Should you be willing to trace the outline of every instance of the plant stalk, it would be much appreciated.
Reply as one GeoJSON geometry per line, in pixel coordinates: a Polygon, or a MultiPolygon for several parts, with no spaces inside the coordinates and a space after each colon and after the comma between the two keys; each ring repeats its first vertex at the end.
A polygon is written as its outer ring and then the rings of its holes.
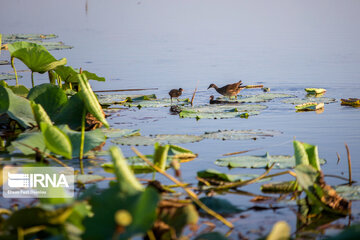
{"type": "Polygon", "coordinates": [[[34,81],[33,74],[34,72],[32,70],[31,75],[32,87],[34,87],[34,81]]]}
{"type": "Polygon", "coordinates": [[[84,174],[83,157],[84,142],[85,136],[85,127],[86,113],[86,109],[84,108],[82,116],[81,134],[81,136],[80,151],[79,155],[80,165],[81,174],[84,174]]]}
{"type": "Polygon", "coordinates": [[[14,57],[11,57],[11,65],[14,70],[16,81],[16,86],[18,86],[18,77],[16,69],[14,63],[14,57]]]}
{"type": "Polygon", "coordinates": [[[352,183],[352,171],[351,162],[351,158],[349,148],[347,144],[348,143],[345,143],[345,147],[347,152],[348,163],[349,179],[349,185],[353,184],[352,183]]]}

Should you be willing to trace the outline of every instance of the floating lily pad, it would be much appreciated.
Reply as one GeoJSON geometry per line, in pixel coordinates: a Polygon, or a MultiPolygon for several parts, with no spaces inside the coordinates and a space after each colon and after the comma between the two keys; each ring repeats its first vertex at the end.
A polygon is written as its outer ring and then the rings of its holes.
{"type": "MultiPolygon", "coordinates": [[[[0,80],[14,80],[16,79],[15,74],[1,73],[0,76],[0,80]]],[[[22,78],[22,76],[18,75],[19,78],[22,78]]]]}
{"type": "Polygon", "coordinates": [[[320,88],[305,88],[305,91],[310,94],[322,94],[326,92],[326,89],[320,88]]]}
{"type": "Polygon", "coordinates": [[[324,103],[308,102],[309,103],[299,104],[301,105],[296,105],[295,108],[297,111],[317,111],[315,110],[323,109],[324,107],[324,103]]]}
{"type": "Polygon", "coordinates": [[[102,132],[104,133],[107,138],[118,138],[122,137],[139,136],[140,134],[140,130],[138,129],[135,130],[131,129],[116,129],[112,128],[108,129],[102,128],[102,132]]]}
{"type": "Polygon", "coordinates": [[[360,106],[360,99],[356,98],[350,98],[348,99],[341,99],[341,105],[345,105],[349,106],[358,107],[360,106]]]}
{"type": "Polygon", "coordinates": [[[272,137],[276,135],[282,134],[282,132],[273,130],[220,130],[212,132],[207,132],[202,136],[207,139],[229,140],[239,140],[256,139],[261,138],[272,137]]]}
{"type": "Polygon", "coordinates": [[[123,137],[112,140],[112,142],[116,144],[127,145],[152,145],[158,142],[161,144],[173,144],[188,143],[201,141],[203,138],[202,136],[190,135],[186,135],[176,134],[172,135],[168,134],[160,134],[162,135],[148,136],[137,136],[123,137]]]}
{"type": "Polygon", "coordinates": [[[128,101],[124,103],[124,106],[132,107],[136,107],[140,108],[144,107],[149,108],[168,107],[169,107],[172,105],[182,105],[182,106],[191,104],[189,99],[179,99],[179,101],[173,101],[173,103],[171,103],[170,99],[166,99],[168,98],[164,99],[147,100],[128,102],[128,101]]]}
{"type": "Polygon", "coordinates": [[[104,176],[89,174],[80,174],[73,176],[76,178],[74,179],[76,183],[83,183],[99,180],[106,178],[104,176]]]}
{"type": "Polygon", "coordinates": [[[265,102],[278,98],[292,98],[296,97],[295,95],[280,93],[260,93],[262,94],[252,95],[242,95],[237,97],[239,98],[235,99],[229,99],[225,97],[221,97],[216,100],[237,103],[256,103],[265,102]]]}
{"type": "MultiPolygon", "coordinates": [[[[243,210],[232,204],[232,203],[225,199],[214,197],[201,197],[203,198],[198,199],[208,207],[216,212],[220,214],[230,214],[242,212],[243,210]]],[[[205,212],[201,209],[200,210],[201,212],[205,212]]]]}
{"type": "Polygon", "coordinates": [[[101,105],[124,104],[123,103],[129,100],[131,101],[138,100],[153,100],[157,99],[156,95],[155,94],[147,95],[134,95],[116,94],[108,94],[106,95],[100,95],[99,94],[98,99],[101,105]]]}
{"type": "Polygon", "coordinates": [[[256,115],[260,113],[259,111],[268,108],[264,105],[242,104],[243,105],[206,105],[194,107],[183,107],[179,115],[180,117],[185,118],[195,118],[199,119],[203,118],[214,119],[228,118],[241,117],[246,118],[249,116],[256,115]]]}
{"type": "Polygon", "coordinates": [[[8,65],[11,63],[9,61],[5,60],[0,60],[0,65],[8,65]]]}
{"type": "Polygon", "coordinates": [[[296,105],[304,104],[309,102],[322,103],[327,104],[336,102],[336,100],[335,98],[321,97],[309,97],[305,98],[294,98],[282,100],[283,103],[286,103],[296,105]]]}
{"type": "Polygon", "coordinates": [[[354,185],[352,186],[344,185],[342,186],[338,186],[334,187],[334,188],[339,195],[344,198],[348,200],[360,200],[360,187],[359,185],[355,186],[354,185]]]}
{"type": "Polygon", "coordinates": [[[32,40],[32,41],[39,40],[50,39],[57,38],[58,36],[54,34],[4,34],[2,37],[4,43],[8,43],[17,41],[32,40]]]}
{"type": "Polygon", "coordinates": [[[222,173],[216,170],[212,169],[206,169],[208,170],[199,171],[197,172],[197,176],[202,178],[215,180],[219,181],[230,182],[243,181],[252,179],[257,177],[260,175],[252,174],[228,174],[222,173]]]}
{"type": "Polygon", "coordinates": [[[37,44],[43,46],[49,51],[55,50],[59,50],[72,49],[73,47],[74,46],[66,45],[62,42],[61,41],[57,42],[45,41],[27,41],[29,42],[37,44]]]}
{"type": "MultiPolygon", "coordinates": [[[[215,162],[216,165],[225,167],[234,168],[238,167],[243,168],[266,168],[270,167],[274,162],[275,164],[274,168],[277,169],[291,168],[295,167],[295,160],[294,156],[282,155],[271,155],[267,152],[265,155],[259,156],[250,155],[242,156],[236,156],[218,159],[215,162]]],[[[320,163],[323,164],[326,162],[324,159],[320,159],[320,163]]]]}

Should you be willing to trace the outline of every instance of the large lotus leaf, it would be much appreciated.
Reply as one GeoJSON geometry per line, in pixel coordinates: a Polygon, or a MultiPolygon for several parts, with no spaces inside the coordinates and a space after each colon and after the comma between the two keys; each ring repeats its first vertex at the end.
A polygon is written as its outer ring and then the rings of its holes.
{"type": "Polygon", "coordinates": [[[66,124],[72,129],[77,129],[82,126],[81,125],[83,111],[85,106],[83,101],[80,96],[78,92],[68,100],[66,104],[62,107],[58,114],[54,117],[54,123],[58,125],[62,124],[66,124]]]}
{"type": "Polygon", "coordinates": [[[0,80],[0,86],[2,86],[10,89],[17,95],[22,97],[26,97],[28,95],[29,91],[29,89],[23,85],[19,85],[11,86],[7,84],[8,83],[3,80],[0,80]]]}
{"type": "Polygon", "coordinates": [[[41,121],[40,125],[41,131],[44,137],[45,146],[51,151],[56,154],[58,154],[68,159],[72,159],[72,145],[69,137],[61,130],[56,126],[51,125],[41,121]]]}
{"type": "Polygon", "coordinates": [[[40,40],[36,41],[26,41],[28,42],[40,45],[46,48],[48,51],[57,50],[71,49],[74,47],[67,45],[66,46],[63,42],[59,41],[61,42],[44,41],[39,41],[40,40]]]}
{"type": "Polygon", "coordinates": [[[202,178],[214,180],[219,181],[230,182],[243,181],[255,178],[259,176],[260,175],[252,174],[228,174],[222,173],[216,170],[212,169],[206,169],[208,170],[199,171],[197,172],[197,176],[202,178]]]}
{"type": "MultiPolygon", "coordinates": [[[[5,60],[0,60],[0,65],[8,65],[11,63],[9,61],[5,60]]],[[[1,53],[1,49],[0,51],[1,53]]],[[[1,75],[0,74],[0,76],[1,76],[1,75]]],[[[0,79],[1,79],[1,78],[0,77],[0,79]]]]}
{"type": "Polygon", "coordinates": [[[36,148],[43,152],[48,153],[49,153],[49,150],[47,150],[45,145],[44,138],[41,132],[37,131],[38,132],[25,132],[20,134],[17,138],[17,139],[11,142],[11,146],[8,149],[8,151],[11,151],[15,149],[15,148],[19,150],[25,155],[31,155],[36,153],[31,149],[36,148]],[[23,144],[28,145],[26,146],[25,146],[23,144]],[[27,146],[29,146],[32,148],[27,147],[27,146]]]}
{"type": "Polygon", "coordinates": [[[334,188],[339,195],[344,198],[348,200],[360,200],[360,186],[358,185],[354,185],[350,186],[346,185],[335,186],[334,188]]]}
{"type": "Polygon", "coordinates": [[[84,239],[91,239],[95,240],[110,239],[114,239],[114,234],[120,227],[125,230],[117,234],[116,239],[129,239],[134,236],[145,235],[149,229],[151,229],[156,218],[156,210],[160,197],[157,191],[151,187],[146,188],[146,190],[135,195],[127,195],[122,192],[116,187],[111,187],[100,194],[93,195],[89,201],[94,216],[84,219],[85,232],[82,237],[84,239]],[[127,226],[118,226],[121,222],[117,215],[127,216],[127,226]]]}
{"type": "MultiPolygon", "coordinates": [[[[232,214],[242,212],[243,210],[234,205],[226,199],[214,197],[201,197],[203,198],[198,199],[208,207],[214,211],[220,214],[232,214]]],[[[201,210],[199,211],[203,212],[205,211],[201,210]]]]}
{"type": "Polygon", "coordinates": [[[223,101],[227,103],[231,102],[234,103],[256,103],[265,102],[278,98],[291,98],[296,97],[295,95],[280,93],[260,93],[262,94],[252,95],[242,95],[240,96],[236,99],[230,99],[225,97],[221,97],[216,100],[221,101],[223,101]]]}
{"type": "MultiPolygon", "coordinates": [[[[85,132],[84,147],[83,152],[84,154],[105,142],[106,139],[105,136],[100,129],[96,129],[94,130],[85,132]]],[[[74,131],[70,129],[67,125],[62,125],[58,127],[70,138],[70,139],[73,150],[72,155],[74,157],[78,157],[80,154],[81,133],[81,132],[74,131]]]]}
{"type": "Polygon", "coordinates": [[[336,102],[336,100],[335,98],[323,97],[308,97],[304,98],[294,98],[282,100],[283,103],[286,103],[296,105],[304,104],[309,102],[322,103],[327,104],[336,102]]]}
{"type": "Polygon", "coordinates": [[[7,113],[9,116],[11,118],[18,122],[23,128],[30,127],[36,125],[36,124],[30,104],[30,102],[26,99],[22,97],[16,95],[9,89],[2,86],[0,86],[0,114],[3,113],[7,113]]]}
{"type": "MultiPolygon", "coordinates": [[[[15,74],[11,73],[1,73],[0,76],[0,80],[14,80],[16,79],[15,74]]],[[[18,75],[19,78],[22,78],[22,76],[18,75]]]]}
{"type": "Polygon", "coordinates": [[[131,129],[117,129],[111,128],[107,129],[103,128],[101,130],[105,135],[108,138],[118,138],[122,137],[139,136],[140,134],[140,130],[138,129],[135,130],[131,129]]]}
{"type": "MultiPolygon", "coordinates": [[[[244,168],[265,168],[270,167],[275,162],[274,168],[277,169],[292,168],[296,166],[295,160],[295,156],[281,155],[271,155],[267,153],[265,155],[261,156],[248,155],[244,156],[235,156],[218,159],[215,162],[216,165],[226,167],[233,168],[237,167],[244,168]]],[[[326,162],[324,159],[320,159],[320,163],[323,164],[326,162]]]]}
{"type": "Polygon", "coordinates": [[[92,90],[90,85],[85,75],[83,74],[77,74],[79,81],[81,90],[79,92],[80,96],[84,102],[87,110],[97,119],[106,127],[109,128],[109,125],[105,118],[104,114],[100,105],[93,91],[92,90]]]}
{"type": "MultiPolygon", "coordinates": [[[[79,82],[78,73],[79,75],[79,70],[75,69],[70,66],[60,66],[54,69],[57,75],[58,74],[64,82],[78,83],[79,82]]],[[[92,73],[87,71],[83,71],[83,72],[89,81],[90,80],[105,81],[105,78],[97,76],[95,73],[92,73]]]]}
{"type": "Polygon", "coordinates": [[[282,134],[282,132],[273,130],[220,130],[212,132],[205,132],[204,136],[203,137],[208,139],[227,140],[238,140],[257,139],[262,138],[271,137],[282,134]]]}
{"type": "Polygon", "coordinates": [[[173,144],[188,143],[201,141],[204,138],[201,136],[192,135],[180,134],[176,134],[172,135],[168,134],[159,134],[161,135],[149,136],[138,136],[122,137],[112,140],[112,142],[116,144],[127,145],[153,145],[157,142],[161,144],[173,144]]]}
{"type": "Polygon", "coordinates": [[[122,105],[130,107],[136,107],[140,108],[144,107],[149,108],[166,107],[170,107],[171,105],[175,105],[175,104],[183,106],[186,105],[190,105],[190,100],[188,99],[179,99],[179,101],[173,101],[173,103],[171,103],[170,99],[164,98],[165,99],[148,100],[134,101],[134,100],[131,102],[126,102],[122,105]]]}
{"type": "Polygon", "coordinates": [[[4,42],[8,43],[16,41],[33,40],[41,40],[48,39],[57,38],[58,36],[54,34],[4,34],[3,37],[3,42],[6,43],[4,42]]]}
{"type": "Polygon", "coordinates": [[[65,65],[67,61],[66,58],[60,59],[62,60],[57,60],[47,51],[45,47],[33,43],[23,42],[17,42],[7,45],[12,58],[17,58],[21,60],[32,72],[44,73],[62,65],[65,65]]]}
{"type": "Polygon", "coordinates": [[[127,100],[132,101],[149,100],[153,100],[157,99],[156,95],[155,94],[147,95],[135,95],[117,94],[109,94],[105,95],[100,95],[98,96],[99,102],[103,105],[110,105],[115,104],[122,103],[127,100]]]}
{"type": "Polygon", "coordinates": [[[33,101],[38,104],[42,105],[42,106],[52,120],[54,120],[56,115],[60,110],[67,102],[67,97],[64,91],[60,88],[58,86],[47,83],[43,83],[45,84],[38,85],[32,88],[29,93],[27,97],[28,99],[33,101]]]}

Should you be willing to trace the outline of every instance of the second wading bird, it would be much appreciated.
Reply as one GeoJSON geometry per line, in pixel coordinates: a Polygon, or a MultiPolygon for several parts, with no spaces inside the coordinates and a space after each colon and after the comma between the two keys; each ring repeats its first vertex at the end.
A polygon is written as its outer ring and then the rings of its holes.
{"type": "Polygon", "coordinates": [[[244,87],[240,86],[242,83],[242,81],[240,81],[238,82],[233,84],[229,84],[224,86],[220,88],[216,85],[214,84],[210,84],[210,87],[209,85],[208,89],[213,88],[220,94],[224,96],[230,97],[235,96],[236,99],[238,94],[244,87]]]}
{"type": "Polygon", "coordinates": [[[178,98],[179,97],[182,95],[183,89],[181,88],[177,89],[173,89],[169,91],[169,95],[171,99],[171,104],[172,102],[172,98],[176,98],[177,100],[178,101],[179,101],[178,98]]]}

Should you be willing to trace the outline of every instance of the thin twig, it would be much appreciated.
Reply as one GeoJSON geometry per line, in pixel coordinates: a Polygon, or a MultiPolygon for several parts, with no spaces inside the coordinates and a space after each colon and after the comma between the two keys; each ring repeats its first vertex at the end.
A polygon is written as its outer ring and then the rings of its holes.
{"type": "MultiPolygon", "coordinates": [[[[324,177],[331,177],[340,179],[345,181],[349,181],[349,179],[344,177],[330,174],[324,174],[324,177]]],[[[355,181],[350,182],[353,183],[355,183],[355,181]]]]}
{"type": "Polygon", "coordinates": [[[62,167],[70,168],[69,166],[65,164],[61,161],[53,156],[44,152],[43,152],[36,148],[34,148],[26,144],[19,142],[18,143],[18,144],[22,145],[31,149],[36,152],[46,156],[47,157],[54,161],[60,165],[64,166],[62,167]]]}
{"type": "Polygon", "coordinates": [[[95,92],[116,92],[131,91],[136,91],[151,90],[158,90],[158,88],[146,88],[142,89],[126,89],[110,90],[102,90],[92,91],[95,92]]]}
{"type": "Polygon", "coordinates": [[[349,185],[353,184],[352,183],[352,171],[351,162],[351,158],[349,148],[347,144],[348,143],[345,143],[345,147],[347,152],[348,163],[349,175],[349,185]]]}
{"type": "Polygon", "coordinates": [[[197,91],[197,87],[196,87],[193,93],[191,101],[191,106],[193,106],[193,102],[197,91]]]}
{"type": "Polygon", "coordinates": [[[246,150],[242,151],[229,153],[224,154],[221,156],[228,156],[240,154],[246,153],[252,151],[259,150],[262,148],[258,148],[254,149],[246,150]]]}
{"type": "Polygon", "coordinates": [[[198,199],[198,197],[194,192],[190,190],[181,182],[172,176],[168,174],[163,170],[158,167],[152,163],[143,155],[139,152],[136,148],[132,147],[132,151],[150,166],[155,170],[168,178],[176,184],[183,188],[185,191],[196,204],[206,212],[210,215],[214,217],[230,228],[234,228],[233,224],[217,213],[208,207],[198,199]]]}

